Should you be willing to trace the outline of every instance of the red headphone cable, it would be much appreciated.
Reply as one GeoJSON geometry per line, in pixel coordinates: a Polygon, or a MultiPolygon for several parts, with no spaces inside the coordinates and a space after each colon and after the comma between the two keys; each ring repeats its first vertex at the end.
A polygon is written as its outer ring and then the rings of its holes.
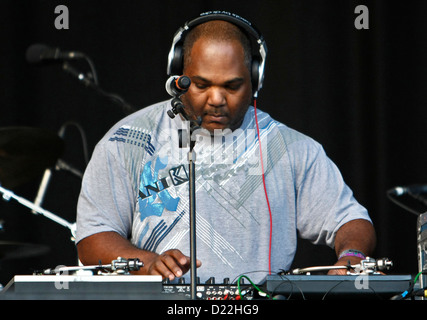
{"type": "Polygon", "coordinates": [[[271,260],[272,240],[272,228],[273,226],[271,209],[268,196],[266,185],[264,170],[263,158],[262,151],[261,140],[258,121],[257,115],[256,100],[255,98],[254,101],[254,110],[257,132],[259,144],[260,153],[261,165],[263,184],[266,200],[269,212],[270,221],[270,225],[269,246],[269,274],[271,274],[271,260]]]}

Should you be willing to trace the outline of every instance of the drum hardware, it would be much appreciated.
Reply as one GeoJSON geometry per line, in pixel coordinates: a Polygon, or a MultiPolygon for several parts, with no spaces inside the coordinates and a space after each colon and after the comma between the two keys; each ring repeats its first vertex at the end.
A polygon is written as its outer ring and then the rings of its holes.
{"type": "Polygon", "coordinates": [[[37,214],[39,214],[65,227],[69,229],[72,235],[72,239],[74,242],[76,227],[76,223],[71,223],[60,217],[46,210],[41,207],[36,205],[32,202],[22,197],[16,195],[10,190],[3,188],[0,184],[0,191],[3,195],[3,199],[8,201],[12,198],[21,204],[27,207],[37,214]]]}
{"type": "Polygon", "coordinates": [[[25,127],[6,127],[0,129],[0,182],[2,186],[10,189],[23,184],[42,174],[46,168],[53,167],[62,153],[64,148],[63,140],[57,135],[47,130],[37,128],[25,127]]]}
{"type": "MultiPolygon", "coordinates": [[[[34,205],[41,206],[43,202],[46,193],[52,176],[52,168],[46,168],[41,181],[39,187],[37,194],[34,200],[34,205]]],[[[85,158],[85,162],[88,163],[88,155],[86,138],[83,130],[78,123],[70,122],[65,122],[61,127],[58,132],[58,136],[62,139],[64,138],[66,130],[68,126],[72,125],[76,126],[80,133],[82,139],[83,147],[83,151],[85,158]]],[[[83,173],[71,166],[61,159],[57,159],[55,166],[55,170],[59,171],[60,170],[65,170],[75,175],[81,179],[83,178],[83,173]]]]}
{"type": "Polygon", "coordinates": [[[32,257],[41,255],[46,253],[49,251],[49,247],[42,245],[22,243],[6,241],[0,241],[0,261],[15,259],[32,257]]]}
{"type": "Polygon", "coordinates": [[[71,122],[67,122],[62,126],[57,134],[47,130],[43,129],[27,127],[10,127],[0,128],[0,183],[3,187],[11,189],[22,184],[27,182],[40,175],[48,168],[54,168],[57,170],[65,170],[80,178],[83,176],[82,172],[70,165],[60,158],[64,150],[64,142],[63,138],[67,125],[75,125],[79,129],[84,145],[85,161],[87,161],[86,139],[82,130],[78,124],[71,122]]]}
{"type": "Polygon", "coordinates": [[[62,154],[64,149],[64,142],[62,137],[67,124],[60,128],[59,134],[52,133],[48,130],[28,127],[10,127],[0,128],[0,191],[3,195],[3,199],[8,201],[12,198],[21,204],[31,209],[33,214],[39,214],[67,228],[71,231],[73,242],[75,237],[76,225],[42,208],[40,195],[32,202],[22,197],[17,196],[10,189],[25,183],[44,173],[43,179],[39,189],[46,190],[51,171],[49,168],[54,168],[57,170],[66,170],[81,178],[83,174],[78,170],[59,158],[62,154]],[[45,174],[49,171],[49,175],[45,174]]]}

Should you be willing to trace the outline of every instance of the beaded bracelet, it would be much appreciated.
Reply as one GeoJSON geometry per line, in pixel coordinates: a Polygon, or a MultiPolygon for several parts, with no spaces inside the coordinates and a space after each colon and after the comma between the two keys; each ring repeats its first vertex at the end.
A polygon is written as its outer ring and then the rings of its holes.
{"type": "Polygon", "coordinates": [[[357,257],[362,259],[366,259],[366,257],[364,253],[360,251],[352,249],[348,249],[341,252],[338,258],[338,260],[339,260],[344,257],[348,256],[352,256],[357,257]]]}

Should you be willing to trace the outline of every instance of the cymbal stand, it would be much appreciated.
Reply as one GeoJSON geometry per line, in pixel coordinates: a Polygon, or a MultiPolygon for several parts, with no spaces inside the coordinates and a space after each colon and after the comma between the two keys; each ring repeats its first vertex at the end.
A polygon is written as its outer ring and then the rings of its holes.
{"type": "Polygon", "coordinates": [[[73,242],[75,238],[76,224],[75,223],[71,223],[60,217],[46,210],[41,207],[36,205],[32,202],[22,197],[17,196],[11,191],[0,186],[0,191],[3,195],[4,200],[8,201],[12,198],[21,204],[31,209],[35,213],[39,214],[65,227],[69,229],[72,235],[73,242]]]}

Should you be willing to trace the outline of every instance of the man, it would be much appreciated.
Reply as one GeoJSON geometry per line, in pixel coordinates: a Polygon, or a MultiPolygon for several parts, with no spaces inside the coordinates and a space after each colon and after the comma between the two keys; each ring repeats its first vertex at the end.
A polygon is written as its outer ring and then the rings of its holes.
{"type": "MultiPolygon", "coordinates": [[[[272,119],[269,115],[250,106],[255,88],[250,70],[251,56],[248,38],[239,27],[227,21],[213,20],[194,27],[185,38],[183,74],[191,78],[192,84],[181,99],[189,113],[200,117],[202,129],[195,138],[197,193],[197,273],[203,282],[210,277],[235,279],[239,274],[248,273],[254,282],[260,282],[267,273],[290,268],[295,253],[297,234],[317,244],[325,243],[334,248],[338,258],[337,265],[359,262],[363,257],[372,253],[375,245],[375,233],[366,210],[356,202],[335,165],[328,159],[320,145],[308,137],[272,119]]],[[[140,274],[158,274],[171,280],[188,275],[190,264],[189,252],[188,177],[185,155],[187,149],[179,147],[176,132],[185,126],[182,118],[178,116],[172,119],[166,115],[171,103],[167,101],[143,109],[124,119],[112,128],[97,146],[84,177],[78,208],[77,229],[77,244],[80,260],[85,264],[107,263],[119,257],[140,259],[144,264],[140,274]]]]}

